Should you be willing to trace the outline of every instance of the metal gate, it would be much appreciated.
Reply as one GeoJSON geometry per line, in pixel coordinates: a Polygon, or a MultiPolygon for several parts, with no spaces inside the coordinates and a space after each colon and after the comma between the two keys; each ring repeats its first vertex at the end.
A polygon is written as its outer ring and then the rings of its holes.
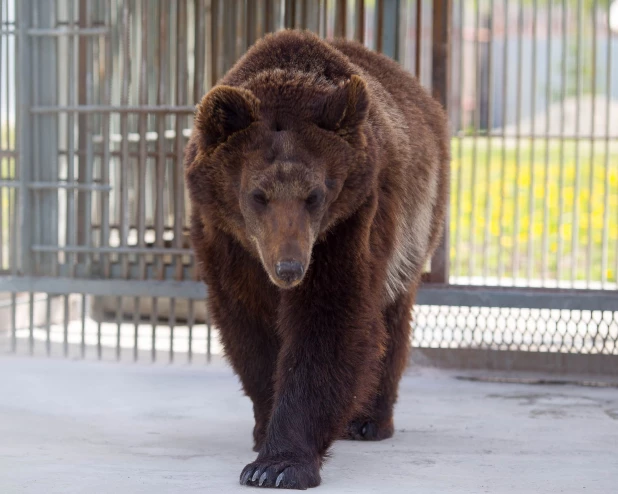
{"type": "Polygon", "coordinates": [[[618,130],[610,124],[618,114],[618,37],[611,31],[609,2],[576,0],[314,0],[0,0],[0,343],[10,352],[101,358],[162,360],[208,358],[219,350],[215,331],[204,308],[205,288],[196,277],[194,258],[187,242],[187,206],[181,162],[195,103],[252,43],[265,33],[287,27],[310,29],[325,37],[347,36],[398,59],[448,108],[452,129],[452,179],[449,229],[432,263],[415,311],[413,340],[416,360],[446,365],[618,373],[618,130]]]}

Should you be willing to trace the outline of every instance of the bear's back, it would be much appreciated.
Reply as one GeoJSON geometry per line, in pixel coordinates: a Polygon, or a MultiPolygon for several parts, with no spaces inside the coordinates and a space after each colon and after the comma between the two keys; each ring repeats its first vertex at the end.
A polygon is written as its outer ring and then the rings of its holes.
{"type": "MultiPolygon", "coordinates": [[[[337,39],[327,42],[332,46],[348,57],[350,61],[368,75],[375,79],[380,85],[393,99],[398,109],[402,110],[408,127],[413,130],[421,121],[427,125],[440,142],[448,142],[446,119],[445,115],[439,103],[422,87],[417,78],[413,76],[393,60],[383,55],[370,50],[361,44],[356,42],[343,39],[337,39]]],[[[448,160],[448,154],[441,157],[448,160]]],[[[449,153],[444,148],[444,152],[449,153]]]]}
{"type": "Polygon", "coordinates": [[[313,75],[336,85],[349,79],[355,72],[347,57],[311,32],[306,31],[284,30],[266,36],[260,40],[235,64],[219,83],[234,86],[243,86],[249,81],[262,73],[277,70],[309,74],[313,75]]]}
{"type": "MultiPolygon", "coordinates": [[[[428,128],[438,142],[448,142],[446,119],[441,107],[420,84],[418,80],[391,59],[368,49],[359,43],[342,39],[325,41],[309,31],[284,30],[265,36],[250,49],[218,83],[227,85],[245,87],[253,79],[266,72],[280,71],[309,74],[321,82],[336,86],[350,79],[353,74],[359,75],[367,80],[376,100],[380,101],[381,107],[372,109],[380,114],[379,119],[390,120],[394,126],[403,128],[409,139],[415,141],[416,130],[421,126],[428,128]]],[[[448,160],[448,149],[443,147],[440,151],[442,161],[448,160]]]]}

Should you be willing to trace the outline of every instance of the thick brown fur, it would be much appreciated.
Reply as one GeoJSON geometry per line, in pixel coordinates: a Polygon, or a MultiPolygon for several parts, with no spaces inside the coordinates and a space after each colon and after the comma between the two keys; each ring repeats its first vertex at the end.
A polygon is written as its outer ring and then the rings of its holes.
{"type": "Polygon", "coordinates": [[[254,407],[256,461],[246,466],[240,477],[241,484],[305,489],[320,484],[319,469],[332,442],[339,438],[378,440],[393,435],[393,412],[398,384],[408,359],[411,309],[424,266],[441,238],[448,191],[449,141],[445,114],[439,104],[398,64],[351,41],[324,41],[306,32],[283,31],[260,40],[202,100],[197,111],[194,130],[185,154],[186,180],[192,204],[191,238],[209,294],[208,304],[226,353],[254,407]]]}

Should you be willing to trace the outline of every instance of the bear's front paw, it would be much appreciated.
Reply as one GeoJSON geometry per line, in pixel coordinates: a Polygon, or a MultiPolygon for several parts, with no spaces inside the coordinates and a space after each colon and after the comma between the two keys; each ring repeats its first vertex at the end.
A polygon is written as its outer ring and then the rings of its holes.
{"type": "Polygon", "coordinates": [[[315,487],[320,484],[319,463],[317,460],[309,460],[305,461],[294,457],[294,455],[279,455],[268,457],[259,458],[254,462],[247,465],[243,470],[240,476],[240,484],[245,485],[259,487],[271,487],[304,490],[311,487],[315,487]]]}
{"type": "Polygon", "coordinates": [[[369,441],[378,441],[392,437],[394,433],[394,427],[392,419],[381,423],[370,419],[358,419],[350,422],[344,434],[343,439],[369,441]]]}

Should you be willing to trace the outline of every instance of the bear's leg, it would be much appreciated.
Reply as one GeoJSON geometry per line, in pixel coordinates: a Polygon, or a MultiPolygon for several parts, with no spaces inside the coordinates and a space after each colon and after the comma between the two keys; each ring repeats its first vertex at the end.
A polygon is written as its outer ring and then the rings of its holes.
{"type": "MultiPolygon", "coordinates": [[[[251,291],[241,299],[231,290],[227,288],[226,281],[234,280],[235,271],[223,271],[210,276],[208,306],[218,327],[225,354],[240,379],[244,391],[252,401],[255,420],[253,433],[254,441],[254,450],[258,451],[263,441],[273,405],[274,389],[274,377],[279,345],[275,330],[275,308],[271,308],[258,296],[266,297],[268,288],[260,291],[251,291]],[[250,311],[248,307],[260,307],[262,312],[250,311]]],[[[209,263],[208,270],[222,269],[215,263],[209,263]]],[[[231,286],[236,286],[239,282],[234,282],[231,286]]]]}
{"type": "Polygon", "coordinates": [[[262,444],[272,408],[274,393],[274,378],[277,356],[279,352],[279,343],[276,333],[276,312],[278,300],[278,292],[270,282],[261,264],[233,239],[217,230],[205,228],[200,216],[194,211],[191,217],[191,237],[203,279],[209,287],[208,310],[219,331],[225,354],[241,381],[243,389],[253,402],[255,421],[253,433],[255,451],[262,444]]]}
{"type": "MultiPolygon", "coordinates": [[[[385,350],[386,331],[368,282],[369,272],[358,272],[366,267],[361,256],[343,242],[332,246],[319,244],[314,247],[314,263],[308,279],[294,289],[282,293],[279,311],[279,333],[281,337],[281,348],[277,364],[275,402],[265,441],[256,460],[245,467],[239,477],[242,485],[303,489],[320,484],[319,470],[325,455],[332,442],[340,436],[349,420],[371,400],[371,393],[377,386],[380,376],[380,360],[385,350]]],[[[350,241],[351,235],[342,237],[350,241]]]]}
{"type": "Polygon", "coordinates": [[[274,392],[273,380],[274,376],[277,351],[276,343],[268,338],[264,331],[256,327],[247,327],[234,331],[235,337],[228,340],[225,335],[230,332],[221,329],[221,334],[226,354],[234,369],[241,381],[243,389],[252,402],[255,421],[253,432],[254,446],[254,451],[259,451],[264,439],[272,408],[274,392]]]}
{"type": "Polygon", "coordinates": [[[348,424],[348,428],[344,433],[344,439],[376,441],[391,438],[394,432],[393,413],[394,405],[397,399],[399,381],[408,363],[410,344],[410,321],[415,289],[401,295],[398,299],[387,307],[384,311],[384,317],[389,339],[386,353],[383,360],[383,371],[376,395],[368,413],[356,417],[348,424]]]}
{"type": "Polygon", "coordinates": [[[274,378],[275,368],[278,351],[278,343],[273,333],[265,330],[260,322],[254,321],[238,307],[233,311],[228,311],[229,317],[220,317],[220,334],[226,355],[240,379],[244,391],[252,401],[255,423],[253,431],[254,445],[254,451],[259,451],[264,439],[273,404],[274,390],[274,378]]]}
{"type": "MultiPolygon", "coordinates": [[[[263,444],[273,405],[274,388],[273,384],[276,356],[276,352],[273,345],[268,348],[269,349],[258,355],[248,352],[240,358],[245,361],[253,359],[254,361],[253,367],[242,371],[237,371],[241,379],[243,388],[252,401],[255,424],[253,430],[253,438],[254,442],[253,451],[258,452],[263,444]],[[270,354],[272,357],[272,361],[265,356],[270,354]]],[[[257,344],[255,348],[260,348],[257,344]]],[[[239,365],[234,367],[238,369],[239,365]]]]}

